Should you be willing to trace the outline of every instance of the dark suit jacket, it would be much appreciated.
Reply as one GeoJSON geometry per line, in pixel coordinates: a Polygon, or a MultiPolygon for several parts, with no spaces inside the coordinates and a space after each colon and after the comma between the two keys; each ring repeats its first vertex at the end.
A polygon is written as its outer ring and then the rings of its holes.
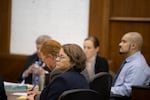
{"type": "MultiPolygon", "coordinates": [[[[99,73],[100,72],[108,72],[109,70],[108,61],[103,57],[101,57],[97,55],[96,57],[95,66],[94,65],[95,69],[95,74],[99,73]]],[[[81,73],[84,75],[88,82],[90,81],[89,75],[87,70],[85,67],[85,71],[84,69],[81,73]]]]}
{"type": "MultiPolygon", "coordinates": [[[[22,82],[23,81],[22,76],[23,72],[29,68],[29,66],[33,64],[34,63],[36,62],[34,61],[39,61],[39,57],[38,57],[37,53],[34,53],[34,54],[28,57],[26,62],[24,66],[24,68],[19,77],[18,78],[18,82],[22,82]]],[[[25,83],[33,84],[32,83],[32,74],[31,74],[26,78],[25,79],[25,83]]],[[[44,69],[48,71],[49,73],[50,71],[46,65],[44,68],[44,69]]]]}
{"type": "Polygon", "coordinates": [[[0,100],[7,100],[7,98],[4,86],[3,80],[0,78],[0,100]]]}
{"type": "Polygon", "coordinates": [[[95,74],[99,73],[100,72],[108,72],[109,70],[108,61],[103,57],[101,57],[97,55],[96,57],[95,70],[95,74]]]}
{"type": "Polygon", "coordinates": [[[83,75],[73,69],[71,69],[66,72],[62,74],[57,75],[50,83],[42,92],[40,98],[40,100],[58,100],[58,98],[61,94],[63,92],[66,90],[78,88],[89,88],[89,87],[88,83],[83,75]]]}

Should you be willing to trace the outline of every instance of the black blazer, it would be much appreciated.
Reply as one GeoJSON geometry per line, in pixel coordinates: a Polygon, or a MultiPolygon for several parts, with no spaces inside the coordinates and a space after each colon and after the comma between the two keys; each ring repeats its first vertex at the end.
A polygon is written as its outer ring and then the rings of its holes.
{"type": "Polygon", "coordinates": [[[101,57],[97,55],[96,57],[95,68],[95,74],[99,73],[100,72],[108,72],[109,71],[109,67],[108,62],[104,57],[101,57]]]}
{"type": "MultiPolygon", "coordinates": [[[[96,74],[100,72],[108,72],[109,70],[108,61],[103,57],[101,57],[97,55],[96,57],[95,66],[94,64],[95,69],[94,67],[95,71],[94,70],[95,73],[96,74]]],[[[85,71],[84,69],[81,73],[84,75],[88,82],[92,79],[89,78],[89,75],[85,67],[85,71]]]]}
{"type": "Polygon", "coordinates": [[[0,78],[0,100],[7,100],[7,98],[4,86],[3,80],[0,78]]]}
{"type": "MultiPolygon", "coordinates": [[[[33,64],[34,63],[36,62],[34,61],[39,61],[39,57],[38,57],[37,53],[34,53],[34,54],[28,57],[23,69],[23,70],[17,80],[19,81],[17,82],[22,82],[23,81],[22,76],[23,72],[29,68],[29,66],[33,64]]],[[[25,83],[33,84],[32,83],[32,74],[31,74],[26,78],[25,79],[25,83]]],[[[44,69],[48,71],[49,73],[50,71],[46,65],[44,68],[44,69]]]]}
{"type": "Polygon", "coordinates": [[[66,72],[62,74],[57,75],[50,83],[42,92],[40,98],[40,100],[58,100],[58,99],[62,92],[64,92],[66,90],[81,88],[81,89],[85,89],[89,88],[89,87],[88,83],[83,75],[73,69],[71,69],[66,72]]]}

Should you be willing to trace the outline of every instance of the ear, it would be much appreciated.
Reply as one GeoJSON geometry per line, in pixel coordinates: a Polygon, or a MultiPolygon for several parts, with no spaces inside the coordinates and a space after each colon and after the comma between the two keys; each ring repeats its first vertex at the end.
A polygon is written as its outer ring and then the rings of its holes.
{"type": "Polygon", "coordinates": [[[47,55],[51,58],[49,59],[53,59],[53,60],[57,58],[51,54],[49,54],[47,55]]]}
{"type": "Polygon", "coordinates": [[[137,44],[136,43],[132,43],[131,46],[133,49],[137,48],[137,44]]]}
{"type": "Polygon", "coordinates": [[[48,57],[52,59],[53,55],[52,57],[52,54],[48,54],[48,57]]]}

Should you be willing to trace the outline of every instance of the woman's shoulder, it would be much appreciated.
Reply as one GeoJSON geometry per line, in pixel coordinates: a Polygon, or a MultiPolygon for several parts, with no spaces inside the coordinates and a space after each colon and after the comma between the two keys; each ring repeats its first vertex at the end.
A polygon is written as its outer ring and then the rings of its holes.
{"type": "Polygon", "coordinates": [[[72,68],[67,71],[63,73],[58,76],[59,78],[63,78],[66,79],[76,77],[80,77],[81,74],[74,69],[72,68]]]}
{"type": "Polygon", "coordinates": [[[105,57],[97,55],[96,58],[96,60],[100,61],[104,61],[107,62],[107,59],[105,57]]]}

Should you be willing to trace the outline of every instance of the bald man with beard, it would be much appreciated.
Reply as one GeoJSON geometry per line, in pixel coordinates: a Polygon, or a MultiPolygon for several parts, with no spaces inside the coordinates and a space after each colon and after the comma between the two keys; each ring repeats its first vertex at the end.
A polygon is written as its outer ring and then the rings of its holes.
{"type": "Polygon", "coordinates": [[[149,66],[146,61],[142,53],[141,54],[141,50],[143,43],[143,38],[141,34],[137,32],[129,32],[125,34],[124,34],[122,38],[120,44],[119,42],[120,51],[119,51],[121,55],[123,55],[125,58],[123,66],[118,76],[117,74],[116,77],[114,80],[113,84],[111,88],[111,94],[114,94],[124,96],[130,97],[131,95],[132,86],[135,85],[144,85],[149,83],[150,77],[150,70],[149,66]]]}

